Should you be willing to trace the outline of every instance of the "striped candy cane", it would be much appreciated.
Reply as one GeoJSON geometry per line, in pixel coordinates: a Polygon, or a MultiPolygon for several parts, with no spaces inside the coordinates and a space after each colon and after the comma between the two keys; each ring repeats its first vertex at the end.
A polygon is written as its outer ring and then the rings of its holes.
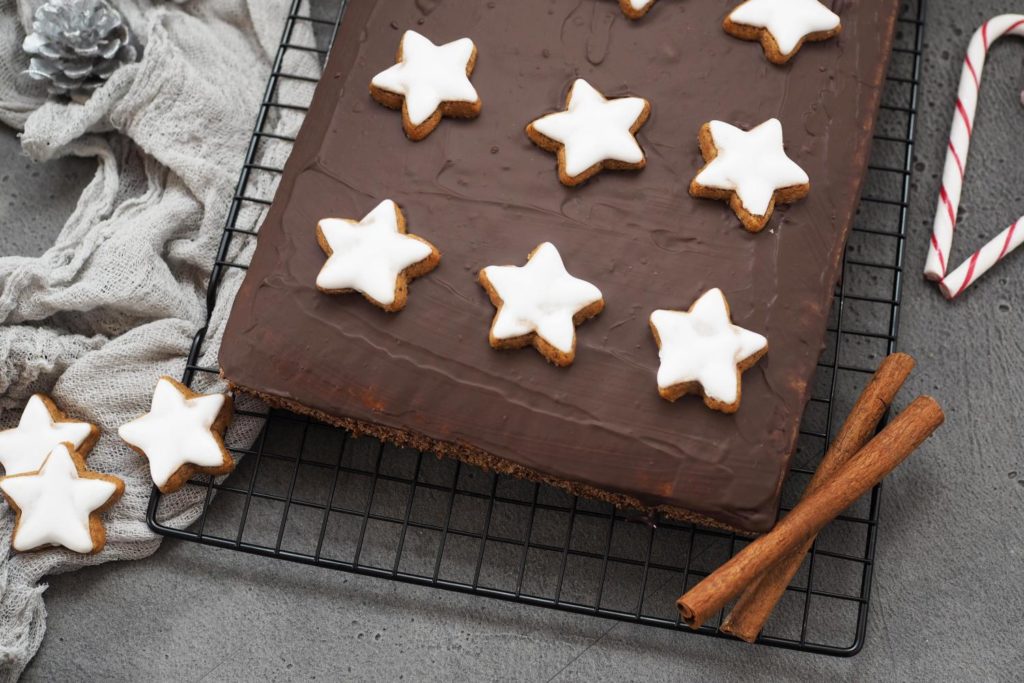
{"type": "Polygon", "coordinates": [[[948,298],[955,297],[1020,243],[1024,227],[1018,228],[1022,221],[1015,223],[976,253],[947,277],[948,261],[964,179],[965,166],[975,119],[982,74],[989,49],[994,42],[1005,35],[1024,36],[1024,15],[1007,14],[995,17],[986,22],[973,36],[968,47],[960,82],[938,203],[929,250],[924,273],[928,279],[940,281],[940,288],[948,298]]]}
{"type": "Polygon", "coordinates": [[[939,284],[940,290],[947,299],[953,299],[1014,249],[1024,242],[1024,216],[980,249],[951,273],[942,279],[939,284]]]}

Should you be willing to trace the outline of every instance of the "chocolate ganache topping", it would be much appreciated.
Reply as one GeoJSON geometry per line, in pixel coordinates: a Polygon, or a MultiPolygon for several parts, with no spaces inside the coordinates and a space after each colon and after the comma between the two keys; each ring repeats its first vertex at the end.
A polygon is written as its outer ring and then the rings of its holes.
{"type": "Polygon", "coordinates": [[[483,460],[640,504],[754,533],[770,528],[822,344],[841,258],[864,176],[898,8],[897,0],[834,3],[844,25],[840,37],[808,45],[784,68],[767,63],[758,44],[734,39],[720,25],[737,0],[663,1],[639,22],[624,18],[616,0],[350,0],[317,92],[260,235],[250,270],[235,302],[219,356],[223,373],[234,385],[317,416],[476,462],[483,460]],[[532,351],[498,352],[487,344],[493,308],[474,275],[493,263],[521,263],[538,244],[553,242],[576,274],[604,292],[605,311],[579,329],[576,361],[570,368],[557,368],[532,351]],[[733,416],[708,410],[696,396],[669,403],[657,394],[658,351],[646,321],[654,309],[687,309],[705,290],[720,287],[730,303],[734,323],[767,336],[770,352],[743,376],[741,409],[733,416]],[[411,231],[429,236],[444,255],[439,269],[412,284],[407,308],[388,315],[357,296],[327,296],[314,285],[324,260],[314,229],[323,217],[360,218],[386,197],[402,205],[411,231]],[[701,125],[715,118],[748,129],[773,116],[783,123],[787,152],[811,177],[811,192],[801,203],[777,209],[765,232],[749,234],[726,204],[691,198],[686,188],[703,163],[696,139],[701,125]],[[523,129],[532,119],[563,107],[568,88],[581,77],[609,97],[635,95],[651,102],[651,119],[637,135],[648,161],[642,172],[602,174],[576,189],[558,182],[554,157],[531,143],[523,129]],[[428,139],[415,144],[404,137],[399,113],[376,105],[367,92],[372,76],[393,62],[397,43],[409,27],[438,44],[469,36],[480,50],[473,79],[484,106],[473,121],[445,119],[428,139]]]}

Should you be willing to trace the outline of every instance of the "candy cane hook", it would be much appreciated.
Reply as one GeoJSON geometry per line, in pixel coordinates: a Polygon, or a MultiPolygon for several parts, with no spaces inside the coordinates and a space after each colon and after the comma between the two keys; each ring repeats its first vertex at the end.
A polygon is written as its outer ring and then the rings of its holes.
{"type": "Polygon", "coordinates": [[[948,298],[954,297],[1021,243],[1024,232],[1022,221],[1017,221],[971,257],[947,277],[948,263],[957,214],[963,188],[965,167],[976,114],[982,74],[988,51],[994,42],[1006,35],[1024,36],[1024,15],[1007,14],[995,17],[983,24],[971,39],[963,67],[949,140],[933,231],[924,273],[928,279],[941,281],[940,288],[948,298]]]}

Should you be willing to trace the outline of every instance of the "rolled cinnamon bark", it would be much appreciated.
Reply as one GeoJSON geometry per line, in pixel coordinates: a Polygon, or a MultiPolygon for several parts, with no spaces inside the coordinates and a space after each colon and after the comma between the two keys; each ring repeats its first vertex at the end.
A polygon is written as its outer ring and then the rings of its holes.
{"type": "Polygon", "coordinates": [[[932,397],[922,396],[914,401],[832,478],[803,500],[768,533],[754,541],[676,601],[682,618],[692,628],[696,629],[738,595],[749,584],[813,537],[828,523],[891,472],[944,422],[943,410],[932,397]]]}
{"type": "MultiPolygon", "coordinates": [[[[803,499],[813,493],[836,474],[870,439],[900,389],[915,366],[915,360],[907,354],[894,353],[883,360],[870,382],[864,388],[853,408],[804,491],[803,499]]],[[[749,642],[754,642],[792,579],[799,569],[816,535],[745,589],[737,603],[721,625],[721,631],[749,642]]]]}

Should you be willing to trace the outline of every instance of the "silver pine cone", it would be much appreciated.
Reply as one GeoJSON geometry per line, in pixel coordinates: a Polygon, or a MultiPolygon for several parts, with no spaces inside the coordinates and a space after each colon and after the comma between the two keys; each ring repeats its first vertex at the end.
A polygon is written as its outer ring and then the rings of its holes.
{"type": "Polygon", "coordinates": [[[130,32],[121,15],[104,0],[48,0],[35,12],[32,31],[23,41],[23,50],[31,57],[26,74],[33,79],[46,82],[48,90],[52,95],[65,96],[80,101],[88,98],[94,90],[106,81],[121,64],[136,61],[137,50],[131,43],[130,32]]]}

